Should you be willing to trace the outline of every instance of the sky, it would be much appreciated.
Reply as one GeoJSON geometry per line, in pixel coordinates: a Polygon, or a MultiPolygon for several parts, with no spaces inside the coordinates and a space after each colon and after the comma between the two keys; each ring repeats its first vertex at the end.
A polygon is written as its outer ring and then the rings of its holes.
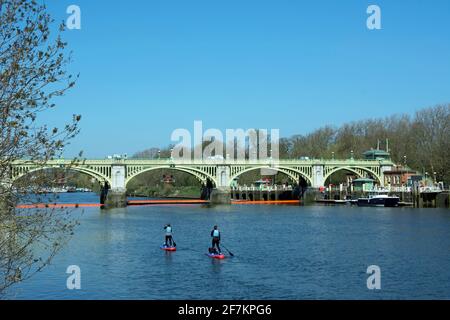
{"type": "Polygon", "coordinates": [[[282,137],[306,133],[325,125],[336,125],[362,119],[383,117],[399,113],[412,113],[422,108],[450,102],[450,1],[390,0],[303,1],[298,0],[146,0],[110,1],[102,0],[45,0],[50,12],[58,22],[70,17],[65,10],[73,3],[81,8],[81,30],[66,30],[64,37],[73,53],[73,61],[69,67],[70,72],[81,74],[76,87],[57,100],[58,107],[44,114],[46,123],[60,126],[70,120],[72,114],[82,114],[81,131],[64,153],[68,158],[82,150],[86,158],[101,158],[113,154],[133,153],[152,147],[164,147],[172,143],[171,134],[175,129],[185,128],[193,132],[194,120],[203,121],[203,128],[232,129],[279,129],[282,137]],[[381,30],[369,30],[366,25],[367,7],[373,3],[381,8],[381,30]]]}

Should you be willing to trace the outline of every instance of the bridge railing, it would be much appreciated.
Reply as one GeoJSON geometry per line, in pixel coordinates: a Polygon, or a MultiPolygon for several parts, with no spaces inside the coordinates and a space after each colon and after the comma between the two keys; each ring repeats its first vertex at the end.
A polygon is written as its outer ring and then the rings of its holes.
{"type": "MultiPolygon", "coordinates": [[[[339,166],[346,165],[359,165],[363,166],[372,165],[392,165],[393,161],[387,160],[343,159],[312,159],[308,160],[298,159],[282,159],[278,160],[274,159],[255,160],[247,159],[243,160],[227,159],[222,160],[220,159],[214,160],[210,159],[202,160],[189,160],[167,159],[84,159],[76,160],[76,161],[69,159],[56,159],[45,162],[46,165],[246,165],[244,166],[253,165],[270,165],[274,166],[279,165],[335,165],[339,166]]],[[[37,165],[42,163],[25,160],[18,160],[13,163],[13,165],[37,165]]]]}

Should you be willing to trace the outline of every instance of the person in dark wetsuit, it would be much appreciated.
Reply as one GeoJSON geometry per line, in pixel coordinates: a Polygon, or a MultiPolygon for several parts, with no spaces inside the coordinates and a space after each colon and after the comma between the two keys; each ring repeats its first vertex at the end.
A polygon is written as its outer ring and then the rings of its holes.
{"type": "Polygon", "coordinates": [[[213,230],[211,231],[212,243],[212,248],[213,250],[216,246],[219,254],[221,253],[220,245],[221,235],[219,229],[218,231],[218,226],[214,226],[213,230]]]}
{"type": "Polygon", "coordinates": [[[164,229],[166,233],[165,234],[165,246],[168,247],[173,247],[174,244],[172,234],[172,228],[170,224],[166,224],[168,225],[165,225],[164,229]]]}

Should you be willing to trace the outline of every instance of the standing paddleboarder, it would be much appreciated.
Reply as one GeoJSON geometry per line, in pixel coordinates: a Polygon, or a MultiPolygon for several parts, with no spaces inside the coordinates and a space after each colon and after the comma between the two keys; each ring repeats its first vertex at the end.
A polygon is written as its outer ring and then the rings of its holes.
{"type": "Polygon", "coordinates": [[[216,246],[219,254],[221,253],[220,245],[221,235],[221,234],[219,230],[218,231],[218,226],[216,225],[211,232],[212,242],[212,248],[213,250],[216,246]]]}
{"type": "Polygon", "coordinates": [[[174,245],[172,234],[172,229],[171,224],[166,224],[164,228],[165,232],[165,246],[168,247],[173,247],[174,245]]]}

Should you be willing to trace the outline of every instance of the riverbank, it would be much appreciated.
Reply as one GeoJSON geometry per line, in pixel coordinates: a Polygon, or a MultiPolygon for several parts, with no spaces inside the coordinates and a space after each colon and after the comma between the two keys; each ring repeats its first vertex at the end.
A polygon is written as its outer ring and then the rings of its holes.
{"type": "MultiPolygon", "coordinates": [[[[417,208],[450,208],[450,192],[446,190],[441,191],[427,192],[394,192],[392,191],[379,193],[391,196],[399,197],[400,202],[399,205],[404,206],[409,206],[417,208]]],[[[358,192],[348,193],[341,191],[337,191],[317,192],[316,190],[314,197],[314,201],[319,203],[340,204],[354,201],[359,198],[366,198],[374,192],[358,192]]]]}
{"type": "Polygon", "coordinates": [[[127,193],[127,197],[154,198],[162,198],[185,199],[199,199],[201,194],[200,188],[195,186],[190,186],[172,187],[170,186],[162,188],[156,187],[141,187],[135,190],[133,190],[127,193]]]}

